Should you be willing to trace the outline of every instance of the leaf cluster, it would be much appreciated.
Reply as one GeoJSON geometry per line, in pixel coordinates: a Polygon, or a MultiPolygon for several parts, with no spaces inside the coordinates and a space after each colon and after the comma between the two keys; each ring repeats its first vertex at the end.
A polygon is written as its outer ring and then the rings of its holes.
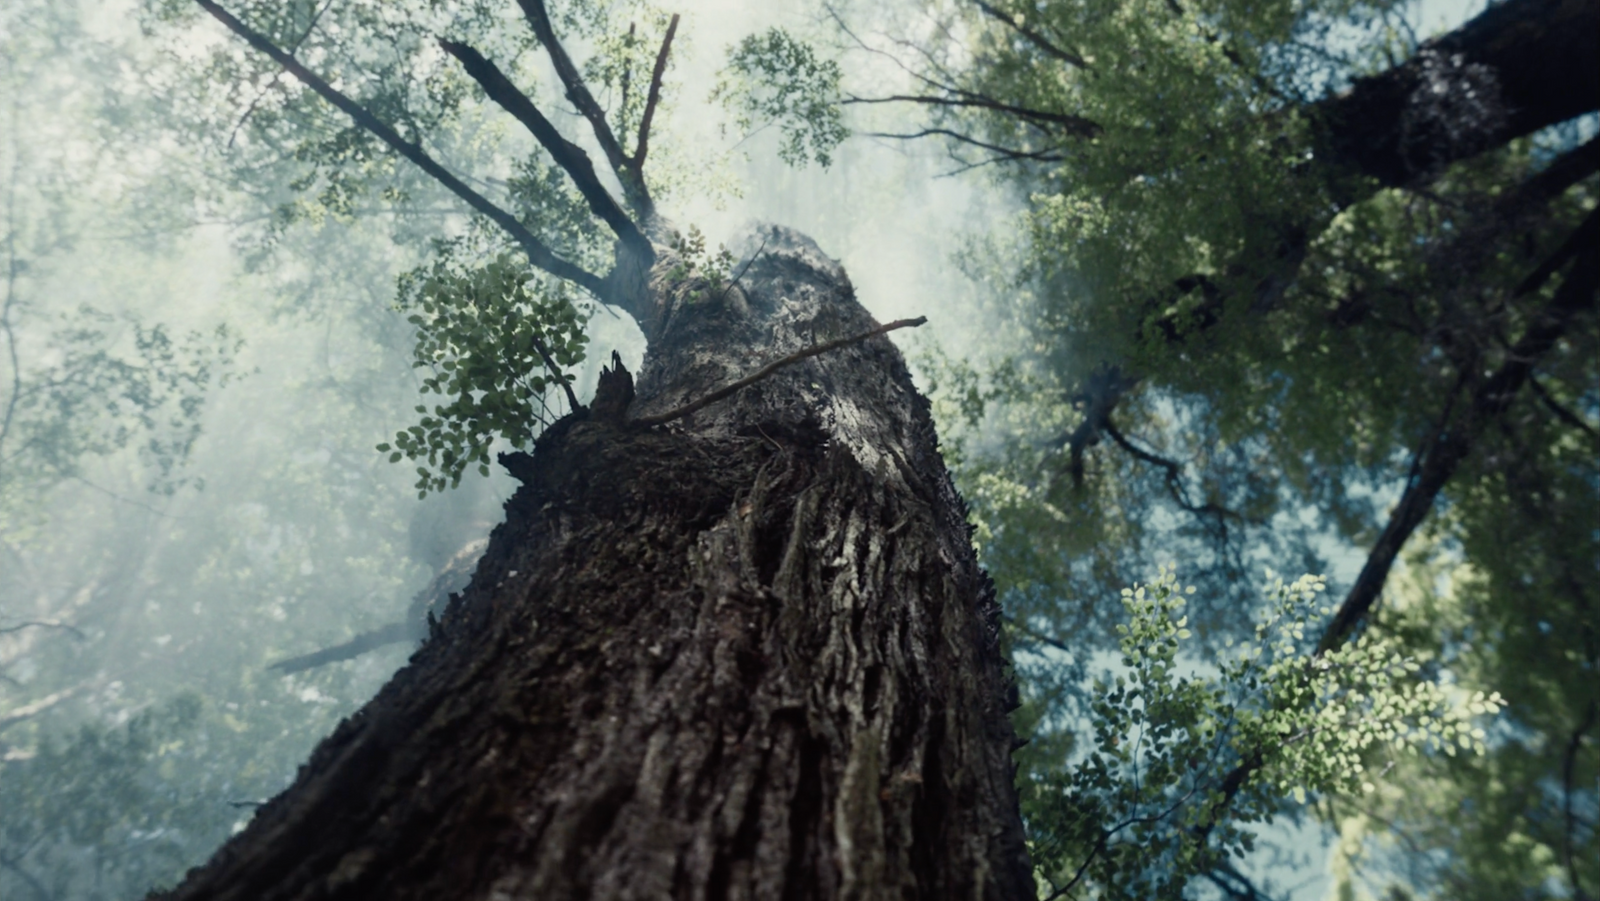
{"type": "Polygon", "coordinates": [[[84,725],[66,738],[46,736],[30,753],[0,759],[0,861],[43,897],[110,898],[178,880],[188,863],[191,842],[220,841],[235,816],[222,802],[185,786],[202,743],[196,740],[203,705],[199,697],[191,694],[138,714],[121,726],[84,725]],[[120,853],[83,855],[84,849],[120,849],[120,853]]]}
{"type": "Polygon", "coordinates": [[[691,225],[687,232],[672,231],[668,243],[674,257],[673,264],[667,269],[665,277],[667,284],[676,290],[689,285],[687,296],[689,303],[700,303],[722,294],[731,286],[730,274],[735,258],[725,246],[719,246],[715,254],[708,250],[705,237],[697,226],[691,225]]]}
{"type": "Polygon", "coordinates": [[[1367,636],[1325,656],[1310,654],[1306,638],[1329,609],[1316,603],[1325,580],[1311,576],[1267,586],[1272,602],[1249,642],[1228,652],[1210,673],[1196,673],[1183,648],[1193,637],[1176,573],[1168,566],[1153,582],[1122,591],[1128,622],[1119,625],[1121,673],[1095,683],[1089,718],[1094,741],[1081,758],[1051,777],[1025,782],[1023,795],[1038,876],[1052,898],[1071,892],[1118,899],[1180,898],[1187,880],[1253,848],[1249,824],[1272,821],[1285,798],[1304,804],[1308,794],[1348,795],[1374,792],[1386,759],[1398,753],[1484,751],[1486,734],[1474,721],[1506,704],[1497,694],[1461,697],[1433,678],[1393,640],[1367,636]]]}
{"type": "Polygon", "coordinates": [[[404,457],[423,464],[417,467],[419,496],[458,485],[468,466],[487,476],[491,446],[498,438],[516,449],[528,449],[539,428],[555,420],[562,400],[546,393],[571,383],[571,370],[585,358],[587,312],[581,312],[563,283],[539,277],[507,254],[476,265],[461,265],[444,249],[437,261],[400,277],[397,304],[417,330],[413,366],[433,373],[422,380],[421,391],[444,399],[431,408],[418,404],[419,421],[376,448],[395,463],[404,457]],[[540,353],[540,345],[550,353],[548,362],[540,353]]]}
{"type": "Polygon", "coordinates": [[[728,60],[712,92],[712,100],[721,102],[733,116],[735,125],[744,133],[776,125],[779,131],[779,156],[784,162],[797,167],[814,161],[825,168],[831,165],[833,151],[849,134],[839,105],[842,70],[836,61],[819,56],[813,47],[776,26],[760,34],[745,37],[729,50],[728,60]]]}
{"type": "Polygon", "coordinates": [[[170,495],[185,481],[176,474],[201,432],[201,414],[208,390],[227,384],[242,341],[226,326],[176,337],[163,324],[147,325],[134,315],[115,316],[88,304],[56,317],[56,324],[38,345],[25,351],[17,346],[31,330],[19,321],[20,304],[12,304],[0,326],[0,342],[8,345],[16,366],[0,377],[0,514],[4,505],[79,473],[86,458],[104,456],[133,445],[153,468],[149,488],[170,495]]]}

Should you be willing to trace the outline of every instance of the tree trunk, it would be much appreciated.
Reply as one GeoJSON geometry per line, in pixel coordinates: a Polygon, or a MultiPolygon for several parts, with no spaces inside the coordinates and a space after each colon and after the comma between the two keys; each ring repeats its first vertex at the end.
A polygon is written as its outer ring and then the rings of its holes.
{"type": "MultiPolygon", "coordinates": [[[[580,413],[554,425],[532,454],[504,458],[522,482],[473,580],[410,664],[316,750],[293,784],[179,888],[159,897],[175,899],[476,898],[1025,899],[1035,895],[1012,782],[1010,707],[993,590],[974,559],[962,505],[938,456],[933,424],[897,349],[881,336],[799,363],[673,424],[645,429],[622,418],[580,413]]],[[[842,270],[801,235],[768,226],[751,243],[762,247],[733,289],[711,290],[701,281],[672,284],[668,259],[653,270],[660,317],[630,416],[659,415],[786,353],[873,326],[842,270]]]]}
{"type": "Polygon", "coordinates": [[[1350,89],[1312,106],[1312,112],[1323,124],[1321,156],[1335,165],[1348,167],[1391,187],[1428,181],[1452,163],[1596,109],[1600,102],[1600,7],[1592,0],[1509,0],[1492,6],[1460,28],[1424,43],[1410,60],[1375,75],[1358,79],[1350,89]]]}

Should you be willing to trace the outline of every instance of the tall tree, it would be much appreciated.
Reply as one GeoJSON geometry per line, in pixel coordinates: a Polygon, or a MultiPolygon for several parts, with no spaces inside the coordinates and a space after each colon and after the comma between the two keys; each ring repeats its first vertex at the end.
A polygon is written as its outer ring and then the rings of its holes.
{"type": "Polygon", "coordinates": [[[487,456],[473,418],[560,390],[570,411],[540,434],[533,451],[500,458],[522,482],[469,588],[447,610],[412,663],[318,749],[293,785],[169,897],[624,897],[638,894],[747,897],[1031,897],[1033,889],[1011,777],[1007,690],[993,593],[974,559],[962,508],[938,456],[932,422],[885,330],[862,310],[844,273],[806,238],[775,226],[758,231],[739,270],[729,271],[665,228],[645,174],[650,135],[677,21],[668,22],[647,77],[619,68],[623,98],[607,115],[542,0],[523,0],[524,19],[621,188],[620,202],[587,156],[498,65],[452,30],[436,45],[532,135],[587,212],[615,237],[603,275],[543,234],[546,222],[491,199],[436,160],[403,103],[376,104],[404,81],[380,82],[364,101],[290,52],[316,26],[273,4],[237,16],[214,2],[197,5],[356,125],[342,140],[363,164],[403,157],[453,193],[549,279],[507,276],[503,259],[472,267],[444,261],[417,285],[418,323],[450,337],[439,346],[440,394],[452,394],[399,448],[450,478],[487,456]],[[582,354],[575,316],[556,279],[633,315],[650,341],[638,388],[616,359],[592,402],[580,407],[563,368],[582,354]],[[544,375],[515,386],[502,383],[477,336],[493,326],[544,375]],[[439,320],[462,310],[476,319],[462,332],[439,320]],[[524,331],[515,322],[530,309],[547,317],[524,331]]]}

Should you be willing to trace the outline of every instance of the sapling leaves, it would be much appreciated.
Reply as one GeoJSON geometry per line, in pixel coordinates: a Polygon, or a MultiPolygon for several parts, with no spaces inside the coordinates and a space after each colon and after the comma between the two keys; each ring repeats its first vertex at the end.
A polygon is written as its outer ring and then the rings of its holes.
{"type": "Polygon", "coordinates": [[[487,476],[492,444],[498,439],[521,451],[529,447],[538,430],[558,417],[573,369],[585,359],[587,312],[579,309],[563,282],[538,278],[526,265],[506,254],[476,265],[458,263],[447,245],[433,264],[414,270],[400,278],[397,304],[417,330],[412,366],[432,373],[422,379],[421,393],[439,395],[440,403],[416,406],[418,421],[376,448],[395,463],[404,458],[417,462],[419,496],[456,486],[469,467],[487,476]],[[540,352],[541,347],[549,353],[549,364],[540,352]]]}
{"type": "Polygon", "coordinates": [[[732,253],[722,246],[714,254],[708,250],[704,234],[692,224],[686,233],[673,231],[668,243],[677,260],[666,274],[667,282],[674,287],[692,283],[688,296],[689,303],[698,303],[722,295],[731,284],[730,274],[734,260],[732,253]]]}

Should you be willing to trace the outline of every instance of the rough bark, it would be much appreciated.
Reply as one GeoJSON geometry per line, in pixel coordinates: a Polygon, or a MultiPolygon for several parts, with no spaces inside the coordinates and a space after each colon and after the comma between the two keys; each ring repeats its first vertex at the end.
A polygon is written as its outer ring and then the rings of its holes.
{"type": "Polygon", "coordinates": [[[666,426],[642,427],[628,420],[676,408],[784,353],[872,327],[843,272],[803,236],[768,228],[758,257],[733,289],[695,301],[693,286],[663,283],[671,259],[655,268],[662,313],[631,410],[623,418],[576,415],[560,422],[507,465],[522,482],[470,585],[408,667],[318,748],[292,785],[167,899],[484,898],[1017,899],[1035,895],[1011,779],[1010,685],[1002,666],[994,593],[972,554],[962,506],[937,453],[930,416],[894,346],[881,336],[789,366],[734,396],[666,426]]]}

